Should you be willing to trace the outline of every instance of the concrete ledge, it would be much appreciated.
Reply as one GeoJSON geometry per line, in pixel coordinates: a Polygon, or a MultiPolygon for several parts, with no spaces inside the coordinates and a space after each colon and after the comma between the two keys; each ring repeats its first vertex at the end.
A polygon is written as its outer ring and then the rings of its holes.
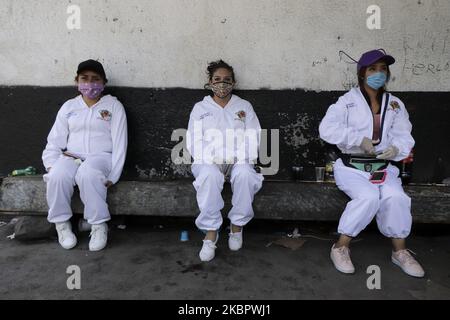
{"type": "MultiPolygon", "coordinates": [[[[277,181],[264,181],[263,189],[256,195],[254,206],[256,218],[265,219],[298,220],[337,221],[346,205],[349,198],[332,183],[277,181]]],[[[127,215],[193,217],[198,214],[195,192],[191,180],[185,179],[173,181],[123,181],[112,187],[108,194],[108,201],[110,209],[112,215],[127,215]]],[[[0,190],[0,213],[4,214],[27,215],[47,215],[47,206],[45,196],[45,185],[41,176],[5,178],[1,181],[0,190]]],[[[404,188],[412,200],[412,209],[414,221],[425,223],[450,223],[450,186],[432,185],[411,185],[404,188]]],[[[76,191],[72,205],[74,213],[82,213],[84,208],[76,191]]],[[[231,197],[231,187],[227,183],[223,194],[226,203],[225,214],[230,207],[231,197]]]]}

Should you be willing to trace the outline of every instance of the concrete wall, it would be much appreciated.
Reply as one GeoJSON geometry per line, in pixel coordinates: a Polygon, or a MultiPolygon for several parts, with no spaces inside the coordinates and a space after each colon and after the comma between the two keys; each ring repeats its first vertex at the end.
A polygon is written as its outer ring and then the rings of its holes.
{"type": "Polygon", "coordinates": [[[71,85],[75,68],[80,60],[92,57],[100,59],[106,66],[112,85],[123,86],[160,88],[165,87],[201,88],[205,81],[204,69],[207,62],[222,56],[236,68],[240,89],[280,89],[301,88],[307,90],[326,91],[347,89],[354,81],[355,66],[340,60],[338,50],[345,50],[357,59],[361,53],[369,49],[383,47],[395,56],[398,62],[392,69],[394,77],[390,88],[395,91],[447,91],[450,87],[450,0],[342,0],[338,1],[324,0],[126,0],[97,0],[59,1],[0,0],[0,20],[2,24],[0,31],[0,85],[21,85],[54,86],[71,85]],[[368,7],[375,4],[381,8],[381,30],[369,30],[366,25],[368,7]],[[78,5],[81,11],[81,30],[68,30],[66,23],[71,14],[66,13],[69,5],[78,5]]]}

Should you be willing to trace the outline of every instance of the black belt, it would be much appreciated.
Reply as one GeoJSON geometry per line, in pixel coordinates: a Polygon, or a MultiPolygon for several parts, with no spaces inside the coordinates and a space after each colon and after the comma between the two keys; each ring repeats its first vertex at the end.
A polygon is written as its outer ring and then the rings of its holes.
{"type": "Polygon", "coordinates": [[[375,171],[383,170],[387,168],[391,161],[376,158],[368,156],[353,155],[347,154],[341,154],[341,159],[344,164],[348,167],[354,168],[362,171],[372,173],[375,171]]]}

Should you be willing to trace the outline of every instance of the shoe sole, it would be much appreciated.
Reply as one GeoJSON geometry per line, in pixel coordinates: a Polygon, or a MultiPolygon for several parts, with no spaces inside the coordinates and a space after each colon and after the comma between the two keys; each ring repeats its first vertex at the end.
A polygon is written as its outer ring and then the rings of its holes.
{"type": "Polygon", "coordinates": [[[330,257],[332,261],[335,268],[340,272],[346,274],[354,274],[355,272],[355,270],[345,270],[338,267],[335,262],[331,254],[330,253],[330,257]]]}
{"type": "Polygon", "coordinates": [[[200,261],[203,262],[209,262],[213,260],[215,258],[212,258],[208,260],[204,260],[200,258],[200,261]]]}
{"type": "Polygon", "coordinates": [[[63,249],[68,250],[73,249],[77,244],[77,239],[74,244],[71,246],[67,246],[69,247],[64,246],[60,243],[59,243],[60,245],[63,249]]]}
{"type": "Polygon", "coordinates": [[[200,260],[203,262],[208,262],[212,261],[215,257],[215,254],[213,257],[207,260],[203,259],[199,256],[200,260]]]}
{"type": "Polygon", "coordinates": [[[424,276],[424,274],[419,275],[411,273],[405,270],[401,265],[399,261],[392,257],[391,256],[391,261],[397,266],[405,273],[410,276],[417,278],[423,278],[424,276]]]}
{"type": "Polygon", "coordinates": [[[89,248],[89,251],[94,252],[100,251],[104,249],[105,247],[106,249],[106,244],[105,246],[101,248],[97,248],[95,249],[89,248]]]}
{"type": "Polygon", "coordinates": [[[239,248],[232,248],[228,242],[228,246],[231,251],[239,251],[242,247],[242,243],[239,248]]]}
{"type": "Polygon", "coordinates": [[[67,247],[64,246],[60,244],[62,248],[66,250],[70,250],[74,248],[77,244],[76,242],[74,245],[67,247]]]}

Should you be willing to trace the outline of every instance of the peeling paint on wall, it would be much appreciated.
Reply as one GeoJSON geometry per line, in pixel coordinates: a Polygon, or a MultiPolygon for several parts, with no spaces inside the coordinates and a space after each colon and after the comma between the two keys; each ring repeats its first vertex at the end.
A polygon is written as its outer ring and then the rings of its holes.
{"type": "MultiPolygon", "coordinates": [[[[311,144],[315,145],[318,144],[324,145],[323,141],[315,134],[317,125],[316,120],[312,118],[309,114],[305,113],[297,113],[295,119],[289,124],[280,126],[281,137],[286,145],[292,147],[296,155],[301,155],[304,159],[308,158],[310,150],[311,144]]],[[[280,115],[285,117],[288,115],[280,115]]]]}

